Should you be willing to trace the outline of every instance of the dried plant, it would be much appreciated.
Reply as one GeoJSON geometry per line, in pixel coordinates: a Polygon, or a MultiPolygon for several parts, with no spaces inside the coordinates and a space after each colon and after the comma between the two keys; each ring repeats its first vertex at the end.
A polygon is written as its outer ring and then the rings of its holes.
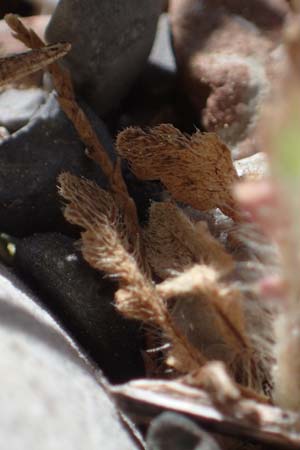
{"type": "Polygon", "coordinates": [[[49,45],[42,48],[26,52],[16,55],[5,57],[0,59],[0,87],[7,84],[15,82],[27,76],[48,66],[58,59],[66,55],[71,48],[71,45],[67,43],[59,43],[57,44],[49,45]]]}
{"type": "Polygon", "coordinates": [[[188,136],[182,133],[170,124],[162,124],[147,131],[137,128],[129,128],[120,133],[116,143],[119,154],[124,158],[128,160],[135,175],[139,178],[145,180],[160,180],[176,200],[186,203],[196,209],[205,211],[218,207],[226,214],[232,217],[237,217],[236,207],[231,193],[232,185],[238,178],[232,162],[230,150],[214,133],[204,133],[196,132],[193,136],[188,136]]]}
{"type": "MultiPolygon", "coordinates": [[[[77,103],[71,77],[67,69],[60,66],[54,63],[49,66],[48,69],[52,77],[57,94],[59,103],[62,109],[72,122],[82,141],[87,147],[87,152],[88,156],[98,163],[107,179],[114,197],[124,212],[125,220],[128,231],[129,239],[133,244],[136,239],[139,239],[139,226],[135,204],[129,195],[126,185],[123,179],[119,162],[114,166],[106,151],[92,127],[86,115],[77,103]]],[[[30,48],[36,49],[45,48],[45,44],[37,35],[33,30],[28,30],[15,14],[9,14],[5,16],[6,22],[13,31],[14,37],[30,48]]],[[[139,260],[147,272],[148,268],[142,255],[143,251],[140,247],[139,252],[139,260]]]]}
{"type": "Polygon", "coordinates": [[[202,263],[207,264],[217,269],[223,274],[232,271],[234,266],[234,262],[232,258],[218,240],[213,237],[209,230],[206,222],[202,221],[192,222],[174,203],[166,202],[154,203],[150,206],[148,226],[144,229],[143,236],[147,257],[152,269],[159,277],[163,279],[175,272],[181,271],[198,263],[202,263]]]}
{"type": "MultiPolygon", "coordinates": [[[[299,187],[300,161],[298,149],[299,140],[300,98],[299,72],[300,62],[300,23],[291,22],[288,27],[286,40],[292,68],[280,91],[286,93],[276,101],[275,126],[270,132],[270,112],[266,113],[265,127],[273,174],[268,179],[241,173],[233,164],[229,150],[215,134],[197,132],[190,136],[184,134],[171,125],[163,124],[148,130],[129,128],[119,134],[116,144],[119,155],[128,161],[135,175],[142,180],[161,180],[173,200],[150,205],[148,224],[141,231],[133,201],[129,196],[120,169],[120,162],[113,165],[76,101],[69,73],[56,64],[50,66],[60,104],[75,126],[91,157],[98,162],[108,181],[109,191],[105,191],[93,182],[65,173],[59,177],[59,190],[66,202],[65,215],[68,221],[82,227],[81,244],[83,256],[92,267],[118,280],[118,288],[115,294],[116,307],[123,315],[152,325],[161,332],[161,340],[170,344],[164,354],[166,363],[173,368],[173,375],[183,374],[178,383],[160,382],[165,405],[173,402],[172,389],[179,398],[181,390],[190,395],[188,402],[202,418],[206,413],[194,403],[197,396],[206,401],[215,420],[216,414],[233,426],[248,428],[249,435],[281,442],[288,440],[299,445],[300,437],[292,434],[292,426],[299,426],[299,419],[290,414],[291,428],[277,432],[282,411],[258,403],[265,402],[264,392],[273,400],[273,369],[275,383],[274,398],[278,405],[300,411],[300,361],[299,357],[300,329],[298,268],[299,264],[299,202],[295,195],[299,187]],[[264,304],[268,289],[270,294],[282,298],[277,311],[264,304]],[[267,269],[277,268],[283,266],[281,277],[258,280],[267,269]],[[256,226],[244,223],[246,216],[240,212],[239,205],[243,206],[256,226]],[[272,321],[276,320],[275,358],[273,352],[272,321]],[[246,180],[233,196],[233,186],[239,180],[246,180]],[[185,390],[183,383],[197,386],[198,390],[185,390]],[[176,201],[190,206],[190,215],[176,201]],[[277,246],[281,252],[281,259],[276,255],[277,246]]],[[[20,40],[33,48],[47,48],[32,31],[28,31],[14,15],[6,18],[20,40]]],[[[151,399],[142,400],[151,405],[155,394],[154,387],[151,399]]],[[[127,390],[117,393],[129,397],[130,385],[127,390]]],[[[133,397],[139,389],[133,385],[133,397]]],[[[149,391],[152,382],[145,382],[149,391]]]]}
{"type": "Polygon", "coordinates": [[[69,174],[63,174],[59,177],[60,193],[69,203],[65,210],[65,216],[70,222],[80,226],[86,230],[82,235],[82,253],[87,262],[93,267],[118,279],[119,283],[119,288],[115,295],[116,305],[120,312],[129,317],[146,322],[150,322],[160,327],[172,343],[173,347],[169,356],[169,362],[177,371],[185,373],[199,368],[206,360],[188,341],[177,329],[169,314],[168,310],[151,281],[141,271],[135,259],[135,252],[129,253],[129,245],[127,231],[124,221],[124,216],[114,200],[112,195],[98,187],[95,183],[78,178],[69,174]]]}

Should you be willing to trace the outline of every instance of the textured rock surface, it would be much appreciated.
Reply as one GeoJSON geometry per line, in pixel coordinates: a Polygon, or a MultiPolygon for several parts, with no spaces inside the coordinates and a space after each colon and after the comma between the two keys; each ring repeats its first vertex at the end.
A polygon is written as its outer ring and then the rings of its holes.
{"type": "Polygon", "coordinates": [[[113,403],[103,388],[97,381],[95,372],[78,352],[66,334],[30,295],[24,293],[26,289],[1,266],[0,271],[0,349],[1,353],[0,364],[0,388],[1,418],[0,448],[14,450],[30,449],[35,450],[54,450],[60,448],[67,450],[135,450],[135,444],[123,427],[113,403]]]}
{"type": "Polygon", "coordinates": [[[262,150],[257,131],[261,108],[267,97],[272,95],[272,90],[276,88],[276,83],[282,76],[285,65],[285,56],[281,43],[282,28],[290,7],[285,0],[254,0],[250,2],[246,0],[171,0],[171,13],[174,44],[177,61],[187,90],[198,112],[199,120],[207,130],[217,132],[233,150],[233,156],[237,159],[262,150]]]}
{"type": "MultiPolygon", "coordinates": [[[[79,139],[73,126],[59,107],[53,94],[41,108],[28,124],[2,143],[0,149],[0,230],[18,236],[40,231],[50,231],[64,229],[66,224],[61,212],[61,201],[57,193],[57,176],[63,171],[67,171],[94,179],[104,187],[104,179],[98,166],[85,156],[85,148],[79,139]]],[[[113,152],[112,143],[104,125],[93,114],[89,113],[94,126],[106,148],[113,152]]]]}
{"type": "Polygon", "coordinates": [[[45,101],[47,96],[46,92],[39,88],[17,89],[12,88],[10,89],[6,89],[0,96],[0,125],[5,127],[11,132],[15,131],[25,125],[45,101]]]}
{"type": "Polygon", "coordinates": [[[140,349],[141,343],[139,339],[141,335],[139,324],[123,318],[116,310],[113,304],[114,289],[111,282],[102,279],[101,275],[86,264],[75,250],[74,240],[58,234],[40,234],[22,240],[17,246],[16,265],[20,272],[37,292],[55,316],[99,366],[110,380],[114,382],[122,382],[134,377],[143,376],[143,363],[140,349]]]}
{"type": "Polygon", "coordinates": [[[66,59],[66,61],[72,72],[73,79],[95,109],[103,114],[116,106],[143,68],[151,49],[155,34],[157,20],[163,5],[163,0],[102,0],[61,0],[56,9],[47,31],[47,37],[49,41],[69,41],[72,45],[72,50],[66,59]]]}
{"type": "Polygon", "coordinates": [[[147,442],[148,446],[148,450],[220,450],[220,448],[214,440],[209,435],[190,420],[178,414],[172,413],[163,413],[153,421],[148,432],[147,442]]]}

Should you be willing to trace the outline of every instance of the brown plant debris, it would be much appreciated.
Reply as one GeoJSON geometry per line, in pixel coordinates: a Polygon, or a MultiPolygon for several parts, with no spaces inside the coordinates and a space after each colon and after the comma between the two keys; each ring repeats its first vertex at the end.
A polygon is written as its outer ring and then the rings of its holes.
{"type": "Polygon", "coordinates": [[[67,43],[56,43],[58,44],[49,45],[42,48],[6,57],[0,59],[0,87],[19,80],[27,76],[48,66],[58,59],[66,55],[71,48],[71,45],[67,43]]]}
{"type": "Polygon", "coordinates": [[[160,180],[176,200],[190,205],[194,208],[205,211],[215,208],[219,208],[227,215],[237,218],[236,206],[231,193],[232,186],[238,177],[232,162],[230,150],[214,133],[202,133],[198,131],[191,136],[184,134],[170,124],[163,124],[146,131],[139,128],[128,128],[119,134],[116,143],[119,154],[129,162],[134,173],[139,178],[145,180],[160,180]]]}
{"type": "Polygon", "coordinates": [[[169,202],[163,202],[159,203],[153,203],[150,208],[148,225],[144,231],[143,236],[147,257],[152,269],[159,277],[163,279],[169,276],[174,272],[180,272],[198,263],[206,264],[220,270],[220,273],[224,274],[233,270],[234,262],[232,258],[226,251],[222,244],[212,236],[208,228],[207,223],[203,221],[193,222],[174,204],[169,202]]]}
{"type": "Polygon", "coordinates": [[[202,351],[208,360],[219,360],[224,361],[233,377],[244,385],[259,390],[259,382],[257,372],[255,351],[250,342],[247,335],[245,319],[242,303],[243,299],[240,293],[235,289],[226,284],[219,281],[220,273],[207,265],[196,265],[173,278],[169,278],[157,286],[157,290],[164,300],[176,299],[172,314],[177,325],[193,344],[202,351]],[[196,326],[201,319],[201,324],[196,331],[190,329],[191,325],[196,326]]]}
{"type": "MultiPolygon", "coordinates": [[[[72,122],[82,141],[87,147],[88,156],[98,163],[107,179],[110,185],[110,188],[117,203],[124,212],[124,220],[129,231],[128,235],[132,246],[137,239],[139,243],[139,226],[135,204],[129,195],[121,171],[119,162],[114,166],[101,142],[100,142],[87,117],[76,101],[75,94],[70,74],[67,70],[56,63],[49,65],[48,69],[53,79],[54,86],[57,92],[60,106],[72,122]]],[[[19,40],[31,49],[45,48],[45,44],[32,29],[28,30],[18,18],[15,14],[9,14],[5,16],[6,22],[13,31],[15,38],[19,40]]],[[[140,253],[139,260],[144,266],[144,270],[149,271],[142,256],[143,251],[136,246],[136,251],[140,253]]]]}
{"type": "Polygon", "coordinates": [[[259,402],[242,393],[238,397],[238,392],[234,389],[230,378],[230,384],[226,389],[226,379],[224,376],[222,380],[223,398],[219,396],[216,402],[216,392],[208,392],[203,389],[187,386],[178,381],[155,380],[143,380],[133,381],[120,386],[112,387],[111,391],[120,406],[136,423],[145,424],[149,423],[159,412],[168,410],[187,415],[204,427],[222,434],[250,438],[265,445],[263,448],[269,448],[268,445],[288,450],[299,449],[300,443],[300,414],[284,411],[279,408],[259,402]]]}
{"type": "Polygon", "coordinates": [[[177,371],[184,373],[198,369],[206,360],[188,341],[178,330],[173,322],[166,306],[156,290],[154,285],[141,271],[136,261],[134,253],[129,253],[129,247],[126,228],[124,224],[124,217],[111,194],[98,187],[95,183],[64,173],[59,177],[60,193],[69,203],[65,210],[65,216],[69,222],[80,226],[86,230],[81,236],[82,240],[82,252],[85,259],[91,266],[112,276],[119,281],[119,288],[115,295],[116,305],[119,311],[126,316],[139,320],[152,323],[161,328],[172,344],[172,348],[169,362],[177,371]]]}

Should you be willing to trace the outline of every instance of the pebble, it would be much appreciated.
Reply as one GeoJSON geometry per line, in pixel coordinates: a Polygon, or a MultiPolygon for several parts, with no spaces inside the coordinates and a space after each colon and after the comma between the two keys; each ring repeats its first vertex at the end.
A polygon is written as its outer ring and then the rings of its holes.
{"type": "Polygon", "coordinates": [[[67,41],[72,44],[72,50],[68,55],[65,60],[71,71],[73,79],[89,104],[99,113],[103,115],[113,109],[128,92],[130,88],[146,64],[155,36],[157,21],[163,6],[163,0],[101,0],[61,0],[58,5],[49,24],[46,35],[50,42],[67,41]]]}
{"type": "Polygon", "coordinates": [[[148,450],[220,450],[220,448],[213,438],[205,431],[196,425],[195,423],[184,416],[176,413],[165,412],[152,421],[148,432],[147,439],[148,450]]]}
{"type": "Polygon", "coordinates": [[[66,333],[41,306],[38,299],[13,275],[1,265],[0,270],[0,384],[1,423],[0,448],[12,450],[54,450],[60,448],[67,450],[121,450],[135,450],[139,448],[128,433],[119,417],[117,409],[107,392],[107,383],[100,374],[95,370],[66,333]]]}
{"type": "Polygon", "coordinates": [[[93,269],[84,262],[76,248],[74,239],[55,233],[45,233],[26,238],[17,243],[16,260],[16,267],[22,276],[39,295],[53,315],[60,321],[84,350],[97,364],[108,378],[113,382],[122,382],[144,375],[143,364],[140,348],[142,343],[140,325],[122,317],[114,307],[113,302],[115,287],[108,279],[103,279],[103,275],[93,269]]]}
{"type": "Polygon", "coordinates": [[[17,89],[13,88],[9,88],[0,93],[0,126],[4,127],[11,132],[13,132],[24,126],[37,111],[41,105],[45,102],[47,95],[43,89],[37,88],[17,89]]]}

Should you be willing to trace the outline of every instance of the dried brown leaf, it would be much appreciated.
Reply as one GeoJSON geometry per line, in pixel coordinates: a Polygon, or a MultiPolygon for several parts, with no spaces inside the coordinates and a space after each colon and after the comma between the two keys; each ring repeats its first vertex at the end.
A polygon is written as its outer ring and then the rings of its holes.
{"type": "Polygon", "coordinates": [[[144,231],[143,236],[147,258],[153,270],[159,277],[163,279],[169,276],[174,272],[180,272],[192,266],[196,263],[201,263],[209,265],[217,269],[223,274],[231,271],[234,266],[234,262],[232,258],[226,251],[222,244],[213,237],[208,229],[206,222],[200,222],[194,223],[173,203],[161,202],[163,203],[153,203],[150,208],[148,225],[144,231]]]}
{"type": "Polygon", "coordinates": [[[205,211],[214,208],[219,208],[226,214],[232,217],[237,217],[236,207],[231,193],[232,185],[238,178],[232,162],[230,151],[216,134],[196,132],[193,136],[184,135],[171,124],[162,124],[147,131],[137,128],[128,128],[119,134],[117,140],[117,148],[120,155],[129,161],[134,173],[138,178],[146,180],[160,180],[175,199],[190,205],[194,208],[205,211]]]}

